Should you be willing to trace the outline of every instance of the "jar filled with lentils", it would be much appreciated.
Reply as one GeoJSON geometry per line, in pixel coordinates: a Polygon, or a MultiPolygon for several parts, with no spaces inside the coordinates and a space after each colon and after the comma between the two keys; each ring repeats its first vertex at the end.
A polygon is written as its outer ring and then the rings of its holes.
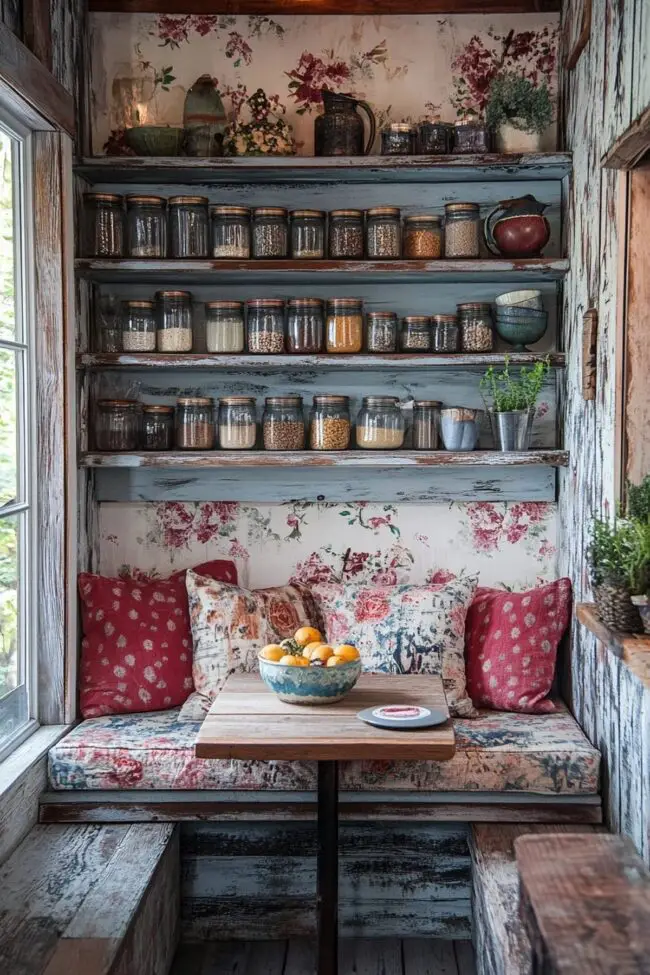
{"type": "Polygon", "coordinates": [[[305,431],[302,396],[275,396],[266,398],[262,424],[263,428],[263,441],[265,450],[290,451],[296,451],[305,449],[305,431]]]}
{"type": "Polygon", "coordinates": [[[334,298],[327,301],[326,342],[326,351],[330,353],[353,354],[360,352],[363,346],[363,304],[361,299],[355,298],[334,298]]]}
{"type": "Polygon", "coordinates": [[[145,300],[128,300],[123,302],[121,321],[121,339],[122,349],[126,352],[153,352],[156,348],[156,325],[155,306],[153,301],[145,300]]]}
{"type": "Polygon", "coordinates": [[[381,132],[381,155],[385,156],[408,155],[415,153],[415,138],[416,134],[414,128],[408,123],[390,123],[383,128],[381,132]]]}
{"type": "Polygon", "coordinates": [[[480,210],[478,204],[460,202],[445,205],[445,258],[478,258],[480,247],[480,210]]]}
{"type": "Polygon", "coordinates": [[[325,255],[325,212],[318,210],[303,210],[291,211],[291,258],[296,259],[322,259],[325,255]]]}
{"type": "Polygon", "coordinates": [[[399,208],[393,207],[375,207],[367,211],[367,227],[366,232],[368,257],[372,259],[392,259],[399,258],[401,254],[401,217],[399,208]]]}
{"type": "Polygon", "coordinates": [[[158,291],[156,295],[157,329],[156,338],[156,344],[158,352],[175,353],[191,352],[193,343],[192,310],[192,303],[191,294],[186,291],[158,291]]]}
{"type": "Polygon", "coordinates": [[[253,210],[252,217],[252,257],[262,259],[281,259],[288,257],[289,249],[288,215],[286,209],[277,207],[266,207],[253,210]]]}
{"type": "Polygon", "coordinates": [[[247,301],[247,325],[248,347],[249,352],[256,354],[279,354],[285,352],[284,303],[283,299],[272,299],[258,298],[247,301]]]}
{"type": "Polygon", "coordinates": [[[401,340],[401,347],[404,352],[431,352],[431,328],[430,319],[425,316],[413,316],[404,316],[402,323],[401,340]]]}
{"type": "Polygon", "coordinates": [[[351,428],[349,408],[349,397],[340,395],[316,395],[313,400],[313,404],[310,416],[310,448],[314,450],[335,451],[348,449],[350,440],[351,428]]]}
{"type": "Polygon", "coordinates": [[[442,405],[441,401],[425,400],[414,400],[412,438],[413,448],[417,450],[435,450],[439,448],[439,434],[440,412],[442,405]]]}
{"type": "Polygon", "coordinates": [[[241,396],[232,396],[219,399],[218,429],[219,445],[224,450],[249,450],[255,447],[257,429],[256,424],[256,406],[254,398],[241,396]]]}
{"type": "Polygon", "coordinates": [[[403,444],[405,435],[405,422],[397,397],[385,396],[365,396],[363,400],[363,404],[357,418],[356,427],[356,441],[359,448],[365,449],[388,450],[401,448],[403,444]]]}
{"type": "Polygon", "coordinates": [[[176,448],[191,450],[210,450],[214,448],[215,441],[214,400],[210,397],[184,397],[178,399],[176,410],[176,448]]]}
{"type": "Polygon", "coordinates": [[[366,320],[366,348],[369,353],[387,353],[396,352],[398,339],[398,321],[396,313],[388,311],[372,311],[367,313],[366,320]]]}
{"type": "Polygon", "coordinates": [[[127,252],[130,257],[146,259],[154,259],[165,258],[167,253],[167,226],[166,201],[163,197],[152,196],[128,195],[126,199],[127,213],[126,219],[127,227],[127,252]]]}
{"type": "Polygon", "coordinates": [[[143,405],[142,436],[142,446],[144,450],[157,451],[167,451],[173,449],[174,439],[174,408],[170,406],[158,405],[143,405]]]}
{"type": "Polygon", "coordinates": [[[229,300],[216,300],[205,303],[205,310],[206,348],[209,353],[218,354],[238,353],[243,351],[245,343],[244,311],[242,302],[229,300]]]}
{"type": "Polygon", "coordinates": [[[97,401],[97,407],[95,427],[95,438],[97,450],[118,452],[123,451],[132,451],[138,449],[140,445],[142,410],[141,404],[135,400],[114,400],[105,399],[97,401]]]}
{"type": "Polygon", "coordinates": [[[330,258],[343,260],[348,259],[362,259],[364,255],[364,230],[363,211],[351,209],[330,211],[329,218],[328,252],[330,258]]]}
{"type": "Polygon", "coordinates": [[[251,234],[250,211],[247,207],[214,205],[210,209],[211,237],[211,246],[212,256],[217,259],[249,259],[251,255],[251,234]]]}
{"type": "Polygon", "coordinates": [[[432,337],[432,351],[435,353],[456,353],[460,351],[460,331],[457,316],[453,314],[436,314],[431,317],[432,337]]]}
{"type": "Polygon", "coordinates": [[[457,308],[461,337],[461,346],[463,352],[491,352],[493,348],[494,336],[490,303],[471,302],[459,304],[457,308]]]}
{"type": "Polygon", "coordinates": [[[322,351],[324,338],[324,306],[321,300],[313,298],[297,298],[289,300],[288,304],[286,346],[289,353],[296,354],[315,354],[322,351]]]}
{"type": "Polygon", "coordinates": [[[119,195],[102,193],[86,193],[84,197],[84,254],[89,257],[118,258],[125,255],[125,219],[123,197],[119,195]]]}
{"type": "Polygon", "coordinates": [[[209,236],[208,198],[200,196],[178,196],[169,198],[168,205],[168,215],[170,254],[171,258],[181,258],[185,259],[204,258],[208,257],[209,236]]]}
{"type": "Polygon", "coordinates": [[[434,215],[413,215],[406,217],[404,226],[403,249],[404,257],[411,259],[437,259],[441,257],[443,246],[443,235],[440,216],[434,215]]]}

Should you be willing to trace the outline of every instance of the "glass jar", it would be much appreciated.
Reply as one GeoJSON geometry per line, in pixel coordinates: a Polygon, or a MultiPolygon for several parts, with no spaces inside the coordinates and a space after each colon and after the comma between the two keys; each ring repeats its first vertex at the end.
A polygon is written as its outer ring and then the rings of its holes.
{"type": "Polygon", "coordinates": [[[393,207],[378,207],[367,210],[367,227],[366,231],[367,243],[367,256],[372,259],[392,259],[399,258],[401,254],[401,221],[399,208],[393,207]]]}
{"type": "Polygon", "coordinates": [[[214,400],[210,397],[185,397],[178,399],[176,410],[176,447],[180,449],[195,450],[210,450],[215,447],[214,400]]]}
{"type": "Polygon", "coordinates": [[[121,321],[121,339],[122,347],[125,352],[153,352],[156,348],[156,322],[154,301],[146,300],[128,300],[123,302],[121,321]]]}
{"type": "Polygon", "coordinates": [[[432,351],[435,353],[456,353],[460,351],[460,329],[458,323],[457,316],[453,314],[437,314],[432,316],[431,320],[432,328],[432,351]]]}
{"type": "Polygon", "coordinates": [[[355,298],[334,298],[327,301],[326,344],[326,351],[330,353],[353,354],[360,352],[363,346],[363,304],[361,299],[355,298]]]}
{"type": "Polygon", "coordinates": [[[144,450],[157,451],[168,451],[173,448],[174,440],[174,408],[170,406],[158,405],[144,405],[143,410],[143,416],[142,425],[143,429],[142,440],[142,446],[144,450]]]}
{"type": "Polygon", "coordinates": [[[286,209],[277,207],[266,207],[253,210],[252,217],[252,257],[263,259],[281,259],[288,257],[289,247],[288,216],[286,209]]]}
{"type": "Polygon", "coordinates": [[[170,257],[175,258],[191,259],[208,257],[209,222],[208,217],[208,198],[200,196],[179,196],[168,199],[168,217],[170,240],[170,257]]]}
{"type": "Polygon", "coordinates": [[[239,353],[244,350],[245,340],[244,311],[242,302],[226,300],[216,300],[205,303],[206,350],[210,353],[239,353]]]}
{"type": "Polygon", "coordinates": [[[439,446],[439,434],[440,412],[442,405],[441,401],[425,400],[414,400],[412,438],[413,448],[417,450],[437,450],[439,446]]]}
{"type": "Polygon", "coordinates": [[[286,451],[297,451],[305,449],[305,429],[301,396],[275,396],[266,398],[263,419],[263,442],[265,450],[286,451]]]}
{"type": "Polygon", "coordinates": [[[255,354],[282,354],[285,350],[284,319],[284,301],[280,299],[270,299],[258,298],[247,301],[247,321],[248,351],[255,354]]]}
{"type": "Polygon", "coordinates": [[[364,255],[363,216],[363,211],[351,209],[335,210],[329,213],[329,233],[328,254],[331,259],[363,259],[364,255]]]}
{"type": "Polygon", "coordinates": [[[192,303],[191,294],[186,291],[158,291],[156,295],[157,329],[156,338],[156,344],[158,352],[173,353],[184,353],[192,351],[193,342],[192,313],[192,303]]]}
{"type": "Polygon", "coordinates": [[[390,123],[383,128],[381,132],[381,155],[386,156],[396,156],[413,154],[415,147],[415,131],[409,123],[390,123]]]}
{"type": "Polygon", "coordinates": [[[117,353],[122,352],[122,338],[121,309],[115,297],[110,293],[109,295],[100,295],[97,307],[96,336],[96,344],[98,352],[117,353]]]}
{"type": "Polygon", "coordinates": [[[301,298],[299,299],[290,299],[288,303],[287,330],[286,344],[288,353],[299,354],[315,354],[322,351],[324,335],[324,309],[322,300],[311,298],[301,298]]]}
{"type": "Polygon", "coordinates": [[[437,259],[442,256],[443,236],[440,217],[436,215],[413,215],[405,217],[403,248],[404,257],[411,259],[437,259]]]}
{"type": "Polygon", "coordinates": [[[217,259],[249,259],[251,255],[251,236],[250,211],[247,207],[218,205],[210,207],[212,256],[217,259]]]}
{"type": "Polygon", "coordinates": [[[89,257],[110,258],[119,258],[124,256],[125,227],[123,197],[119,195],[102,193],[86,193],[84,197],[84,254],[89,257]]]}
{"type": "Polygon", "coordinates": [[[471,302],[459,304],[457,308],[460,330],[462,352],[489,352],[493,351],[494,335],[490,303],[471,302]]]}
{"type": "Polygon", "coordinates": [[[445,155],[451,153],[454,127],[450,123],[426,121],[419,124],[417,132],[417,150],[419,154],[434,155],[445,155]]]}
{"type": "Polygon", "coordinates": [[[219,399],[218,427],[219,445],[224,450],[248,450],[254,448],[256,441],[256,406],[254,398],[241,396],[232,396],[219,399]]]}
{"type": "Polygon", "coordinates": [[[97,401],[97,408],[95,430],[96,450],[101,451],[109,451],[116,452],[137,450],[140,444],[142,409],[140,403],[135,400],[110,400],[106,399],[97,401]]]}
{"type": "Polygon", "coordinates": [[[349,448],[351,429],[349,406],[349,397],[340,395],[319,395],[314,397],[310,418],[310,448],[314,450],[333,451],[345,450],[349,448]]]}
{"type": "Polygon", "coordinates": [[[490,135],[487,126],[475,116],[468,116],[458,119],[454,124],[453,141],[453,152],[457,154],[482,154],[490,152],[490,135]]]}
{"type": "Polygon", "coordinates": [[[291,212],[291,255],[293,259],[323,259],[325,255],[325,212],[318,210],[296,210],[291,212]]]}
{"type": "Polygon", "coordinates": [[[401,342],[402,351],[407,352],[430,352],[432,343],[431,338],[431,326],[430,319],[425,316],[417,316],[405,316],[402,321],[401,342]]]}
{"type": "Polygon", "coordinates": [[[128,195],[126,199],[127,213],[126,217],[127,249],[128,255],[133,258],[152,259],[165,258],[167,253],[166,199],[160,197],[152,196],[128,195]]]}
{"type": "Polygon", "coordinates": [[[478,258],[480,247],[480,207],[474,203],[460,202],[445,205],[445,258],[478,258]]]}
{"type": "Polygon", "coordinates": [[[401,448],[404,442],[405,430],[405,421],[399,405],[398,397],[384,396],[365,396],[363,400],[363,404],[357,418],[356,429],[356,441],[358,447],[364,449],[389,450],[401,448]]]}
{"type": "Polygon", "coordinates": [[[393,353],[397,351],[398,329],[398,321],[396,313],[388,311],[372,311],[367,313],[366,320],[366,348],[369,353],[393,353]]]}

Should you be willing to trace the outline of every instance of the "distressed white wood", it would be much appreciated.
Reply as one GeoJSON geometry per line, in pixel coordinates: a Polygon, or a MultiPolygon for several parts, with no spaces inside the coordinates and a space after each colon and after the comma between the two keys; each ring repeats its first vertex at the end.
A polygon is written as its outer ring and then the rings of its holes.
{"type": "Polygon", "coordinates": [[[404,975],[458,975],[458,968],[453,941],[436,941],[432,939],[408,939],[403,942],[404,975]]]}
{"type": "Polygon", "coordinates": [[[343,972],[353,972],[357,975],[376,975],[381,972],[385,975],[402,975],[402,968],[401,947],[399,941],[355,940],[345,940],[340,943],[340,967],[343,972]]]}

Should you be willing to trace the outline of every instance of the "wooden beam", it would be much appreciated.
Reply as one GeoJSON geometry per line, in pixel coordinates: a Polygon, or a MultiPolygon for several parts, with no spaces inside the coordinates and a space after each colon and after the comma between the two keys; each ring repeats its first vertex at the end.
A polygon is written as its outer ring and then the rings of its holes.
{"type": "MultiPolygon", "coordinates": [[[[47,123],[74,136],[75,130],[75,114],[74,99],[51,75],[44,64],[4,25],[0,24],[0,80],[13,92],[25,100],[42,121],[42,129],[48,128],[47,123]]],[[[29,123],[34,126],[34,117],[29,117],[29,123]]],[[[20,110],[18,103],[15,107],[20,110]]]]}
{"type": "Polygon", "coordinates": [[[25,44],[38,60],[50,71],[52,70],[52,38],[50,8],[49,0],[23,0],[23,39],[25,44]]]}
{"type": "Polygon", "coordinates": [[[650,107],[648,107],[614,143],[611,148],[603,158],[601,163],[602,167],[626,170],[633,169],[650,149],[650,107]]]}
{"type": "Polygon", "coordinates": [[[648,377],[650,373],[650,345],[648,341],[648,309],[650,305],[650,267],[648,263],[647,233],[650,222],[650,164],[635,169],[630,173],[629,224],[627,266],[627,312],[625,322],[625,379],[623,395],[625,477],[635,484],[639,484],[650,469],[650,396],[648,390],[648,377]]]}
{"type": "MultiPolygon", "coordinates": [[[[304,15],[344,14],[349,15],[403,15],[480,13],[485,14],[558,12],[561,6],[560,0],[188,0],[182,4],[182,14],[260,14],[276,16],[297,14],[304,15]]],[[[158,13],[179,14],[179,0],[90,0],[88,10],[98,12],[158,13]]]]}

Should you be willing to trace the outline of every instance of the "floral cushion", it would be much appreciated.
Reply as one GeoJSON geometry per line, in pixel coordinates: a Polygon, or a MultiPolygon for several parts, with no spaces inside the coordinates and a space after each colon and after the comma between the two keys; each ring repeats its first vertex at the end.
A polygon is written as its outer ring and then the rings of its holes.
{"type": "MultiPolygon", "coordinates": [[[[561,703],[553,714],[536,715],[483,711],[475,719],[454,721],[458,751],[450,761],[342,762],[340,772],[341,788],[350,791],[377,790],[531,793],[553,795],[585,795],[598,793],[600,754],[592,747],[566,708],[561,703]]],[[[82,722],[52,749],[49,756],[49,779],[54,790],[108,790],[115,789],[174,790],[315,790],[317,769],[312,762],[212,760],[194,758],[194,743],[201,723],[179,722],[177,709],[163,712],[101,717],[82,722]]]]}

